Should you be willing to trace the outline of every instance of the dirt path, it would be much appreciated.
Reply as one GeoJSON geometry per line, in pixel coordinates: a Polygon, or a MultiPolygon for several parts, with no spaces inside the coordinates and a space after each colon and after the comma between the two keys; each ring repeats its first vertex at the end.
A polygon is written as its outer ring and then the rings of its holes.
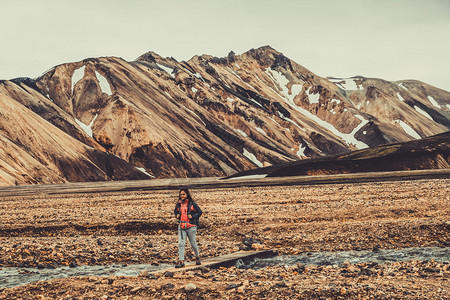
{"type": "MultiPolygon", "coordinates": [[[[198,237],[202,256],[206,258],[232,253],[244,248],[243,238],[252,238],[260,243],[253,244],[254,248],[276,249],[281,254],[321,251],[395,249],[399,248],[431,246],[450,247],[450,179],[425,179],[409,181],[386,181],[375,183],[337,183],[333,184],[195,189],[191,190],[193,197],[205,211],[198,237]]],[[[0,196],[0,266],[38,266],[42,268],[55,266],[88,264],[92,265],[116,263],[123,264],[146,263],[153,264],[174,263],[177,249],[176,225],[172,212],[178,190],[136,190],[71,194],[52,194],[38,190],[33,194],[0,196]]],[[[256,271],[231,268],[214,270],[208,268],[167,276],[152,277],[84,278],[60,279],[1,290],[0,300],[14,295],[36,298],[40,295],[53,298],[68,298],[72,296],[94,298],[152,297],[212,299],[217,298],[261,298],[264,292],[268,293],[268,299],[299,296],[310,298],[331,297],[359,298],[375,294],[377,298],[405,297],[430,298],[448,294],[449,271],[448,264],[415,261],[374,266],[366,265],[329,267],[299,266],[290,268],[272,267],[256,271]],[[185,285],[193,282],[197,288],[192,292],[185,292],[185,285]]]]}

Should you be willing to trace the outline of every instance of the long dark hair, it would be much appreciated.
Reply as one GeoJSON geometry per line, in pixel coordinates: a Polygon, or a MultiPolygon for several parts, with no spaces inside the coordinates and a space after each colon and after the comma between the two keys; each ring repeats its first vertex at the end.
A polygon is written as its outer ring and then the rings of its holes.
{"type": "MultiPolygon", "coordinates": [[[[186,199],[188,199],[188,201],[193,201],[189,191],[188,189],[182,188],[184,189],[180,189],[179,193],[183,191],[185,192],[187,196],[186,199]]],[[[178,198],[179,202],[181,200],[179,196],[179,200],[178,198]]]]}

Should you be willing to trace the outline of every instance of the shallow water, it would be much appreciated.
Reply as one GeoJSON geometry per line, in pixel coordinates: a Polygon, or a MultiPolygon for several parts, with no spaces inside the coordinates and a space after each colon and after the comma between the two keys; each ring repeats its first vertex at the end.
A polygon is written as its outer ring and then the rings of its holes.
{"type": "Polygon", "coordinates": [[[138,276],[143,271],[147,271],[151,272],[170,267],[172,265],[164,264],[156,266],[145,264],[139,265],[118,265],[96,266],[92,266],[84,265],[72,268],[68,267],[63,267],[52,269],[22,268],[8,267],[0,268],[0,288],[7,288],[17,286],[34,282],[59,278],[71,277],[94,276],[138,276]]]}
{"type": "Polygon", "coordinates": [[[412,260],[427,261],[433,259],[442,262],[450,262],[450,247],[443,248],[435,247],[421,247],[417,248],[392,249],[372,251],[368,250],[364,251],[351,251],[329,252],[310,252],[299,255],[288,255],[272,257],[273,258],[258,259],[246,264],[238,260],[235,267],[243,269],[260,269],[268,266],[281,265],[295,265],[299,263],[306,265],[319,265],[317,266],[331,265],[338,266],[346,262],[353,264],[364,263],[371,263],[373,262],[381,264],[385,262],[405,261],[412,260]]]}
{"type": "MultiPolygon", "coordinates": [[[[361,251],[321,252],[310,252],[299,255],[291,256],[278,256],[262,259],[256,259],[246,264],[241,260],[236,261],[236,267],[243,269],[260,269],[268,266],[281,265],[295,265],[299,263],[307,265],[333,265],[338,266],[347,261],[352,264],[377,262],[378,263],[413,260],[426,261],[433,259],[442,262],[450,262],[450,247],[443,248],[435,247],[422,247],[418,248],[407,248],[395,250],[361,251]]],[[[12,268],[10,267],[0,268],[0,288],[5,288],[18,286],[38,281],[47,280],[57,278],[91,276],[137,276],[143,271],[150,272],[168,268],[173,265],[163,264],[156,266],[145,264],[138,265],[122,265],[92,266],[84,265],[73,268],[67,267],[63,267],[52,269],[22,268],[12,268]]]]}

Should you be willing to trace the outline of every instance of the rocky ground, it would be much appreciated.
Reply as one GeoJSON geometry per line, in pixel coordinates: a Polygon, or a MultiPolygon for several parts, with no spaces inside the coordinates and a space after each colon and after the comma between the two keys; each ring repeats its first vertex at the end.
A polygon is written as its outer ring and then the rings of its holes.
{"type": "MultiPolygon", "coordinates": [[[[305,186],[251,187],[190,190],[193,197],[204,211],[198,237],[202,257],[207,258],[235,252],[244,247],[243,240],[248,237],[262,242],[256,248],[275,249],[280,254],[297,254],[305,252],[325,251],[394,249],[427,246],[450,247],[450,179],[423,180],[305,186]]],[[[176,221],[171,214],[179,191],[173,190],[70,194],[54,194],[43,191],[31,196],[3,196],[0,200],[0,266],[52,268],[64,265],[75,267],[82,265],[146,263],[156,265],[175,262],[177,249],[176,221]]],[[[255,270],[245,270],[234,268],[204,269],[156,275],[145,273],[138,277],[84,277],[44,281],[11,288],[0,288],[0,299],[27,298],[95,299],[136,298],[214,299],[221,298],[237,299],[348,298],[386,299],[399,298],[430,299],[447,299],[449,292],[449,264],[431,260],[373,264],[363,263],[355,265],[347,263],[339,266],[276,266],[255,270]]],[[[188,259],[193,258],[188,250],[188,259]]]]}

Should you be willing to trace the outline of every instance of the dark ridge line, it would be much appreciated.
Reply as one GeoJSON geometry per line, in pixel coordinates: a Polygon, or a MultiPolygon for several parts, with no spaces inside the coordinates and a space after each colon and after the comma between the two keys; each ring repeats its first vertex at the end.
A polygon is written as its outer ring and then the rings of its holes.
{"type": "Polygon", "coordinates": [[[160,222],[150,223],[152,222],[132,221],[109,226],[107,225],[98,225],[86,226],[74,224],[47,226],[38,227],[29,225],[24,227],[5,229],[0,229],[0,237],[33,236],[43,236],[47,237],[51,233],[57,233],[53,236],[68,236],[79,235],[84,233],[87,235],[103,230],[113,233],[117,232],[117,233],[140,232],[145,231],[168,230],[173,230],[174,226],[171,224],[160,222]],[[75,234],[64,234],[64,229],[74,230],[75,234]]]}
{"type": "MultiPolygon", "coordinates": [[[[311,185],[341,184],[396,181],[411,180],[434,179],[445,179],[450,178],[450,169],[443,172],[439,169],[442,172],[428,174],[414,174],[386,175],[363,177],[342,177],[346,175],[354,175],[358,173],[346,174],[324,175],[319,175],[319,177],[327,176],[323,178],[314,179],[313,176],[300,176],[284,177],[285,181],[275,177],[267,177],[269,180],[240,181],[236,178],[230,180],[222,178],[217,182],[193,183],[152,186],[140,186],[106,190],[74,191],[49,192],[48,195],[69,194],[94,194],[110,192],[123,192],[142,191],[165,190],[178,190],[184,188],[192,189],[223,188],[248,187],[280,186],[311,185]]],[[[364,173],[360,173],[360,175],[364,176],[364,173]]]]}

